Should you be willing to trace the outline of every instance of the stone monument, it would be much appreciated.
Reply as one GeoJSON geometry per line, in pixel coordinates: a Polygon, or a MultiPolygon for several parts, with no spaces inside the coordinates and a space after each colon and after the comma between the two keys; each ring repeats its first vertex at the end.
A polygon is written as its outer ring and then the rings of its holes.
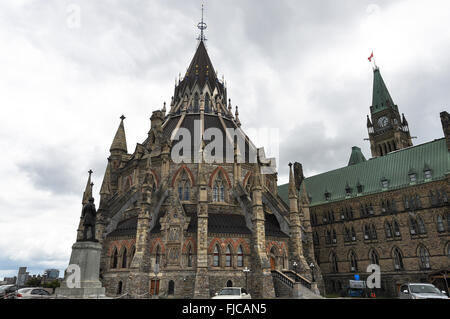
{"type": "Polygon", "coordinates": [[[72,247],[72,252],[69,265],[65,273],[65,277],[60,288],[57,288],[55,293],[58,297],[75,298],[105,298],[105,289],[100,282],[99,277],[100,260],[102,248],[101,244],[95,239],[95,229],[96,211],[93,197],[90,197],[88,203],[83,207],[81,219],[84,228],[83,232],[83,236],[74,243],[72,247]]]}

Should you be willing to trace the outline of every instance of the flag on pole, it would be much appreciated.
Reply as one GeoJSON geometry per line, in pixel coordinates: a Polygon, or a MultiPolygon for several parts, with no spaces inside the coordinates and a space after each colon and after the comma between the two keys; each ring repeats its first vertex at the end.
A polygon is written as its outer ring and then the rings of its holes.
{"type": "Polygon", "coordinates": [[[373,57],[374,57],[373,52],[372,50],[372,52],[369,58],[368,59],[370,63],[373,57]]]}

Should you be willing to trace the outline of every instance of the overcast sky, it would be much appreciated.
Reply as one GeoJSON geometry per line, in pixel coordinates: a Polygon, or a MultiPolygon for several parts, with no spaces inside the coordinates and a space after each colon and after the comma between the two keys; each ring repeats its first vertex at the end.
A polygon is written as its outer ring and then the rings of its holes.
{"type": "MultiPolygon", "coordinates": [[[[125,125],[129,152],[133,152],[136,144],[144,141],[150,126],[151,111],[161,108],[164,101],[170,102],[176,76],[185,72],[196,48],[201,1],[147,0],[107,1],[71,0],[1,0],[0,5],[0,107],[0,146],[3,151],[0,164],[0,277],[16,275],[18,266],[28,266],[31,273],[38,273],[49,267],[64,270],[67,266],[81,211],[81,199],[87,177],[87,171],[92,168],[96,203],[111,143],[122,114],[126,116],[125,125]]],[[[224,75],[233,106],[238,104],[243,130],[269,128],[278,130],[280,138],[278,165],[280,183],[287,182],[287,162],[302,162],[307,176],[347,165],[352,146],[360,146],[367,159],[370,155],[365,119],[371,102],[373,73],[368,58],[372,50],[395,103],[408,118],[415,145],[443,136],[438,112],[448,109],[450,74],[450,1],[414,0],[392,1],[359,0],[285,1],[217,1],[206,1],[205,16],[208,51],[219,76],[224,75]]],[[[258,141],[257,146],[267,146],[271,141],[258,141]]]]}

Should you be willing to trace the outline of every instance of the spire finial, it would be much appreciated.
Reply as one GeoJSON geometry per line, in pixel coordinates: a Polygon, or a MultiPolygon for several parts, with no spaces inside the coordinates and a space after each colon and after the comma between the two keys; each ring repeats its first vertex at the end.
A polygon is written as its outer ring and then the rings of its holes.
{"type": "Polygon", "coordinates": [[[122,121],[126,118],[122,113],[122,116],[120,118],[122,121]]]}
{"type": "Polygon", "coordinates": [[[201,32],[199,37],[196,39],[200,41],[205,41],[207,40],[204,34],[204,31],[207,27],[206,23],[204,23],[204,17],[203,15],[204,11],[204,7],[202,3],[202,15],[201,22],[197,24],[198,30],[199,28],[201,32]]]}
{"type": "Polygon", "coordinates": [[[91,168],[88,172],[89,174],[89,178],[93,172],[91,168]]]}

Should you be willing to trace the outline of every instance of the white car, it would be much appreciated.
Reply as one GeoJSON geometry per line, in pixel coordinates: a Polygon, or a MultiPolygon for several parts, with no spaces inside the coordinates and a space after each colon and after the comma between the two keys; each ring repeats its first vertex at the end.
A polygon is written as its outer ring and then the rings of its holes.
{"type": "Polygon", "coordinates": [[[239,287],[225,287],[227,288],[222,288],[220,292],[215,294],[215,296],[211,298],[213,299],[251,299],[251,295],[246,291],[246,289],[239,287]]]}
{"type": "Polygon", "coordinates": [[[31,287],[29,288],[23,288],[18,290],[15,296],[15,299],[47,299],[52,298],[52,296],[48,291],[43,288],[37,287],[31,287]]]}
{"type": "Polygon", "coordinates": [[[431,284],[421,283],[408,283],[401,286],[399,294],[399,299],[450,299],[445,293],[445,291],[439,291],[435,286],[431,284]]]}

